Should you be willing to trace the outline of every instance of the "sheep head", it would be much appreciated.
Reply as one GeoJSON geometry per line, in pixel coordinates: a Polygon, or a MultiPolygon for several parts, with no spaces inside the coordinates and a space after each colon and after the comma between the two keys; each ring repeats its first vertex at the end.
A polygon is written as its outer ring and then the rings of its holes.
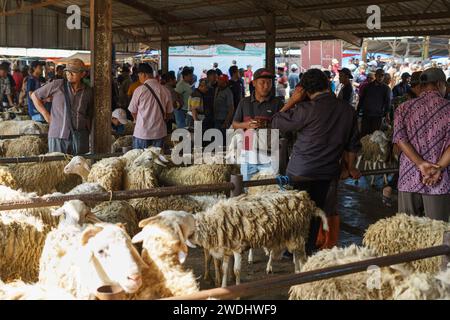
{"type": "Polygon", "coordinates": [[[184,263],[188,252],[188,246],[194,247],[188,239],[195,232],[195,220],[192,214],[182,211],[176,211],[168,210],[161,213],[154,217],[143,220],[138,225],[144,229],[132,238],[133,243],[143,242],[143,246],[151,255],[154,242],[161,238],[164,239],[166,244],[171,243],[169,250],[170,252],[178,254],[178,259],[180,263],[184,263]]]}
{"type": "Polygon", "coordinates": [[[69,163],[65,166],[64,171],[65,174],[76,174],[82,177],[83,181],[86,181],[90,172],[91,168],[86,159],[80,156],[74,156],[69,163]]]}
{"type": "Polygon", "coordinates": [[[52,216],[64,216],[64,220],[60,222],[60,225],[69,225],[80,226],[88,222],[93,223],[97,223],[101,222],[91,211],[89,207],[83,202],[79,200],[72,200],[64,203],[62,207],[52,212],[52,216]]]}
{"type": "Polygon", "coordinates": [[[81,246],[86,249],[91,261],[104,284],[110,284],[118,285],[127,293],[134,293],[142,286],[142,280],[141,267],[143,263],[131,242],[130,238],[122,227],[118,225],[102,223],[90,226],[84,230],[81,236],[81,246]]]}

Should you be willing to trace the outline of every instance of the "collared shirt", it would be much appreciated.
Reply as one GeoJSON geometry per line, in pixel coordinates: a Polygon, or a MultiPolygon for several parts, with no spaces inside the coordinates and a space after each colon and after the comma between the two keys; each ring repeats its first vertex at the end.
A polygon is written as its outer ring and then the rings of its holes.
{"type": "MultiPolygon", "coordinates": [[[[254,119],[265,120],[270,124],[273,116],[282,108],[283,104],[279,98],[275,97],[269,97],[261,102],[256,99],[254,93],[250,97],[246,97],[241,100],[237,108],[233,121],[236,122],[246,122],[254,119]]],[[[244,149],[241,153],[241,161],[246,163],[255,164],[266,164],[271,162],[270,156],[262,154],[250,149],[249,141],[246,138],[245,142],[244,149]]]]}
{"type": "Polygon", "coordinates": [[[39,113],[35,107],[33,102],[30,96],[30,92],[33,92],[40,88],[42,84],[39,78],[37,78],[33,76],[29,76],[27,79],[26,86],[26,92],[28,103],[28,112],[30,116],[31,117],[35,115],[40,114],[39,113]]]}
{"type": "Polygon", "coordinates": [[[341,86],[341,87],[337,96],[340,99],[345,101],[350,104],[352,104],[353,100],[353,87],[351,83],[349,83],[349,84],[341,86]]]}
{"type": "Polygon", "coordinates": [[[391,90],[386,84],[373,81],[365,86],[360,94],[360,99],[358,105],[358,110],[362,110],[364,116],[375,117],[383,117],[388,111],[390,106],[391,94],[391,90]]]}
{"type": "MultiPolygon", "coordinates": [[[[419,98],[407,101],[398,107],[395,113],[394,120],[394,134],[393,143],[406,142],[411,144],[419,155],[426,161],[433,163],[437,163],[440,159],[445,151],[450,145],[450,101],[441,97],[437,91],[428,91],[421,94],[419,98]]],[[[442,180],[437,184],[433,186],[427,186],[422,183],[422,178],[421,173],[417,166],[403,153],[400,156],[400,168],[399,175],[398,190],[404,192],[412,192],[431,195],[447,194],[450,193],[450,167],[445,168],[442,174],[442,180]]]]}
{"type": "Polygon", "coordinates": [[[89,130],[93,115],[93,93],[92,88],[82,84],[79,90],[74,93],[70,84],[61,79],[58,79],[51,82],[40,88],[35,91],[36,96],[42,100],[52,97],[51,120],[48,137],[53,138],[68,139],[70,135],[70,120],[76,131],[89,130]],[[68,87],[70,107],[66,109],[66,102],[64,92],[64,83],[66,83],[68,87]],[[71,112],[69,116],[66,111],[70,108],[71,112]]]}
{"type": "Polygon", "coordinates": [[[233,94],[231,90],[227,87],[223,89],[217,87],[215,92],[214,103],[214,118],[215,120],[222,121],[226,120],[230,108],[234,108],[233,94]]]}
{"type": "Polygon", "coordinates": [[[175,90],[178,93],[183,97],[183,105],[182,109],[187,111],[188,110],[188,106],[189,98],[190,97],[192,93],[192,89],[191,85],[182,79],[177,84],[175,90]]]}
{"type": "Polygon", "coordinates": [[[309,177],[320,180],[330,180],[338,177],[340,170],[340,161],[344,151],[356,153],[361,147],[359,137],[356,114],[353,108],[346,102],[337,98],[330,93],[324,93],[317,96],[311,101],[301,102],[288,111],[275,114],[272,120],[272,128],[276,128],[283,132],[297,132],[297,137],[287,171],[288,175],[309,177]]]}
{"type": "MultiPolygon", "coordinates": [[[[151,140],[164,138],[167,134],[167,127],[165,121],[165,114],[163,114],[157,101],[149,89],[144,84],[135,90],[128,109],[132,114],[137,114],[135,130],[134,131],[134,137],[145,140],[151,140]]],[[[162,105],[163,111],[167,114],[173,112],[173,105],[171,95],[168,89],[163,86],[155,79],[149,79],[144,83],[150,86],[158,97],[162,105]]]]}
{"type": "Polygon", "coordinates": [[[411,88],[409,84],[406,84],[400,83],[393,87],[392,93],[394,98],[396,97],[406,95],[404,94],[408,93],[411,88]]]}
{"type": "Polygon", "coordinates": [[[3,100],[4,95],[11,95],[12,90],[11,89],[11,84],[8,78],[6,77],[4,78],[0,78],[0,105],[3,100]]]}

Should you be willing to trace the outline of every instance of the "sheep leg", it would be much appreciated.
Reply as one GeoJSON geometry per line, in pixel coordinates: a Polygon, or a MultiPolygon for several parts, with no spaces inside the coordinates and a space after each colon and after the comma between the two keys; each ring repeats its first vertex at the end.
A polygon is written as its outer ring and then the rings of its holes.
{"type": "Polygon", "coordinates": [[[294,250],[293,255],[294,264],[295,268],[295,272],[296,274],[301,272],[302,262],[306,261],[305,256],[305,252],[303,252],[303,253],[298,250],[294,250]]]}
{"type": "Polygon", "coordinates": [[[361,164],[362,156],[363,155],[359,155],[357,159],[356,168],[359,168],[360,162],[361,164]]]}
{"type": "Polygon", "coordinates": [[[248,264],[251,265],[253,264],[253,249],[250,248],[249,250],[248,257],[248,264]]]}
{"type": "Polygon", "coordinates": [[[230,260],[230,256],[226,255],[224,255],[222,265],[222,270],[223,274],[222,281],[222,288],[227,287],[227,282],[229,267],[230,260]]]}
{"type": "Polygon", "coordinates": [[[234,269],[235,281],[236,285],[239,285],[240,283],[241,267],[242,255],[238,252],[234,252],[234,269]]]}
{"type": "Polygon", "coordinates": [[[213,258],[215,270],[215,283],[216,287],[219,287],[221,283],[221,271],[220,260],[213,258]]]}
{"type": "MultiPolygon", "coordinates": [[[[387,174],[384,174],[384,182],[386,186],[388,183],[388,178],[387,174]]],[[[385,169],[387,168],[387,166],[385,162],[382,163],[382,168],[385,169]]]]}
{"type": "Polygon", "coordinates": [[[211,277],[210,276],[210,268],[211,258],[212,258],[207,249],[204,249],[204,279],[205,281],[209,281],[211,277]]]}
{"type": "Polygon", "coordinates": [[[273,273],[273,271],[272,264],[274,256],[273,251],[274,250],[270,250],[269,258],[266,269],[266,273],[268,274],[273,273]]]}

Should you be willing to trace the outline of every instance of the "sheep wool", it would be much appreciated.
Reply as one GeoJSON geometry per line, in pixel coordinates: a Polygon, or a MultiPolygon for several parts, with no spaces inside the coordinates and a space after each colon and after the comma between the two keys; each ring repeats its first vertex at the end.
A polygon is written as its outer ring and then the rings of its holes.
{"type": "Polygon", "coordinates": [[[98,162],[93,165],[86,182],[98,183],[108,191],[117,191],[122,190],[122,178],[124,170],[125,162],[120,158],[105,158],[98,162]]]}
{"type": "Polygon", "coordinates": [[[154,188],[159,186],[158,185],[157,173],[160,166],[154,163],[146,163],[141,165],[135,165],[127,166],[124,171],[123,182],[124,190],[141,190],[154,188]]]}
{"type": "MultiPolygon", "coordinates": [[[[277,185],[267,185],[263,186],[249,187],[247,192],[249,195],[267,192],[279,192],[280,190],[279,186],[277,185]]],[[[256,174],[250,179],[255,181],[258,180],[270,179],[274,179],[277,177],[273,174],[266,173],[262,172],[263,173],[260,172],[256,174]]]]}
{"type": "MultiPolygon", "coordinates": [[[[368,227],[362,243],[366,246],[374,250],[377,255],[389,255],[430,247],[437,246],[442,244],[444,232],[450,230],[450,223],[448,223],[423,217],[417,217],[404,214],[398,214],[394,216],[380,220],[368,227]]],[[[411,262],[406,265],[415,271],[435,274],[439,271],[442,257],[435,257],[411,262]]]]}
{"type": "MultiPolygon", "coordinates": [[[[376,273],[366,271],[352,274],[303,284],[291,287],[289,294],[289,300],[367,300],[390,299],[392,295],[392,290],[391,283],[402,280],[401,274],[393,269],[387,268],[380,268],[379,278],[376,273]],[[380,281],[377,286],[373,281],[380,281]]],[[[372,250],[360,246],[352,245],[346,248],[335,248],[322,250],[309,258],[302,268],[302,272],[314,270],[370,259],[376,257],[372,250]]]]}
{"type": "Polygon", "coordinates": [[[54,287],[49,288],[49,287],[38,283],[30,284],[25,283],[22,281],[15,281],[10,283],[4,284],[0,283],[0,300],[75,300],[75,297],[60,288],[54,287]]]}
{"type": "Polygon", "coordinates": [[[132,145],[132,136],[130,135],[126,135],[128,136],[124,136],[120,137],[113,142],[111,150],[114,153],[122,152],[122,148],[125,147],[131,147],[132,145]]]}
{"type": "Polygon", "coordinates": [[[382,156],[382,152],[379,144],[375,143],[376,142],[371,141],[371,135],[367,135],[361,138],[361,142],[362,146],[361,153],[363,156],[363,160],[368,161],[377,161],[380,155],[382,156]]]}
{"type": "Polygon", "coordinates": [[[3,157],[21,157],[34,156],[47,153],[48,152],[48,148],[46,140],[36,136],[23,136],[16,139],[7,139],[0,142],[0,155],[3,157]]]}
{"type": "Polygon", "coordinates": [[[36,134],[43,134],[48,132],[48,125],[42,124],[42,123],[30,120],[24,121],[9,120],[5,121],[0,121],[0,135],[13,135],[36,134]]]}
{"type": "Polygon", "coordinates": [[[32,216],[17,212],[10,214],[3,212],[0,215],[0,278],[4,281],[10,281],[18,279],[28,282],[34,282],[37,280],[39,267],[39,259],[45,242],[46,234],[50,231],[50,227],[44,224],[41,219],[32,216]]]}
{"type": "Polygon", "coordinates": [[[133,149],[124,154],[121,158],[126,162],[126,166],[131,166],[135,159],[136,159],[145,151],[141,149],[133,149]]]}
{"type": "Polygon", "coordinates": [[[163,211],[170,210],[191,212],[198,212],[202,210],[202,206],[196,201],[188,197],[178,196],[171,196],[167,197],[160,198],[156,197],[152,197],[139,199],[133,199],[128,202],[134,207],[137,217],[139,221],[147,218],[155,216],[163,211]]]}
{"type": "MultiPolygon", "coordinates": [[[[77,185],[81,183],[81,178],[75,175],[68,175],[64,174],[64,167],[68,164],[69,160],[64,160],[60,161],[54,161],[39,163],[12,164],[5,166],[0,166],[0,184],[16,189],[20,189],[27,192],[35,192],[40,196],[58,191],[64,193],[69,191],[77,185]]],[[[50,153],[45,156],[60,155],[64,155],[59,153],[50,153]]]]}
{"type": "Polygon", "coordinates": [[[99,204],[94,208],[92,209],[92,213],[96,215],[102,221],[114,224],[116,223],[120,223],[124,224],[128,234],[132,237],[139,231],[138,222],[134,208],[126,201],[113,201],[109,202],[104,202],[99,204]]]}

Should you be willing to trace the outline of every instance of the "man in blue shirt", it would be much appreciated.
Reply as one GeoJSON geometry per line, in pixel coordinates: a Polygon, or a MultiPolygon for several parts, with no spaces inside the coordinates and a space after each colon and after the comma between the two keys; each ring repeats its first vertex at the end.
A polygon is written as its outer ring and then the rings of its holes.
{"type": "Polygon", "coordinates": [[[411,88],[409,84],[411,77],[411,75],[407,72],[406,72],[401,75],[401,82],[394,87],[392,91],[393,97],[394,98],[403,96],[411,90],[411,88]]]}
{"type": "Polygon", "coordinates": [[[43,83],[42,83],[40,79],[42,75],[43,71],[43,65],[38,61],[33,61],[31,64],[30,76],[27,78],[26,87],[26,94],[28,101],[28,113],[33,121],[45,122],[45,120],[41,114],[37,110],[31,98],[32,93],[41,87],[43,83]]]}

